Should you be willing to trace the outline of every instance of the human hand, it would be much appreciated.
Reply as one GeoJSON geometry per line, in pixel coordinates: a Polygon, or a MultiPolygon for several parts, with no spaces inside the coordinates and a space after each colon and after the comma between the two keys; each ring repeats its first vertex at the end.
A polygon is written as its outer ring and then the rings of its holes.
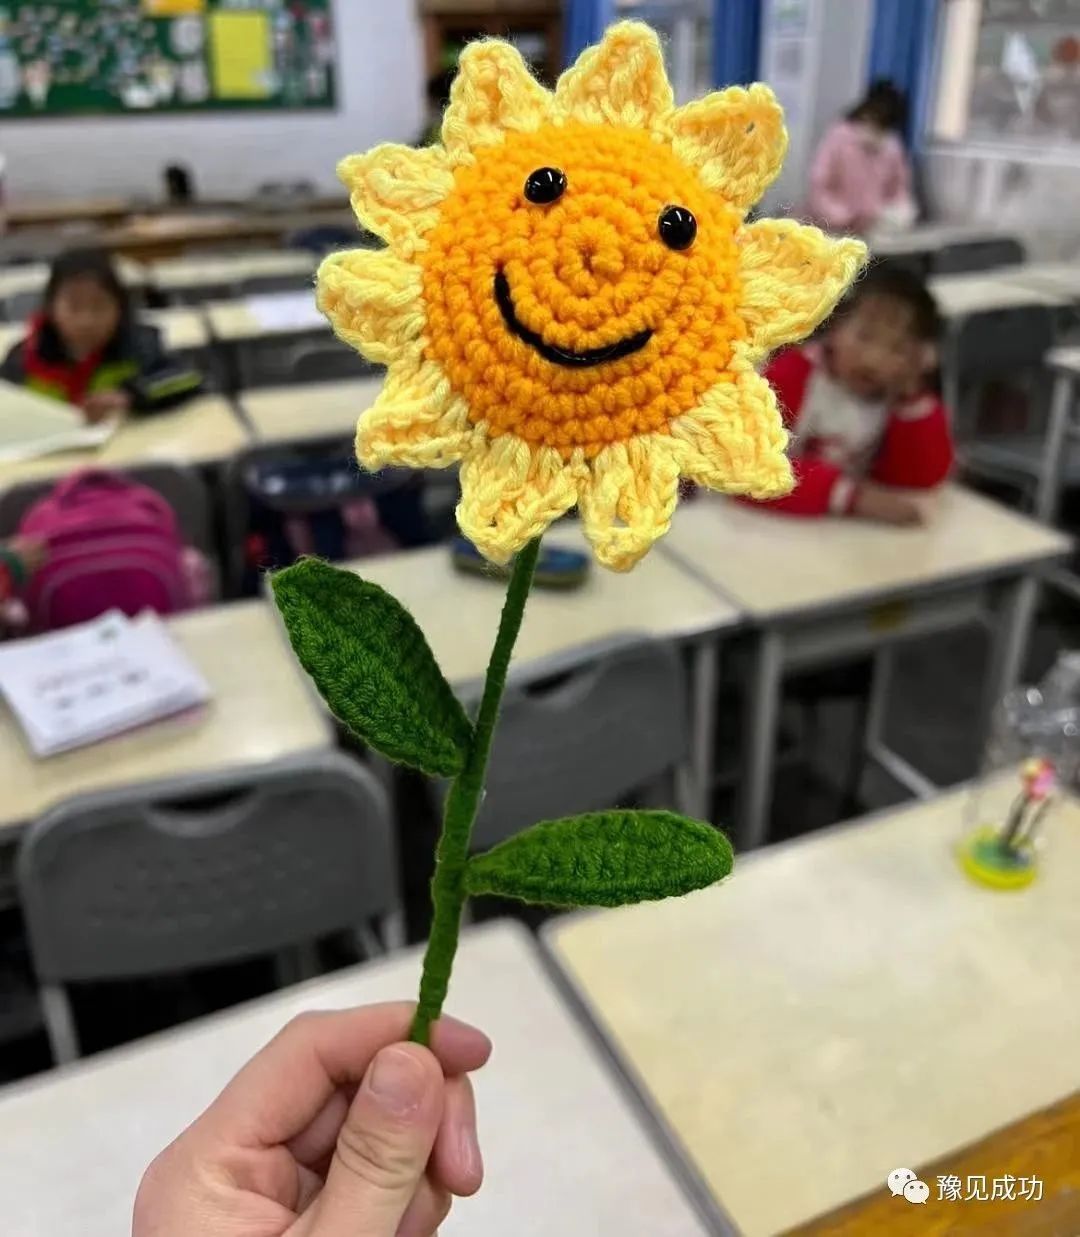
{"type": "Polygon", "coordinates": [[[130,410],[132,402],[130,394],[123,390],[112,390],[92,392],[83,400],[82,409],[89,424],[96,424],[111,416],[122,415],[130,410]]]}
{"type": "Polygon", "coordinates": [[[858,487],[852,506],[852,513],[864,519],[899,526],[914,526],[924,523],[922,511],[916,502],[908,496],[892,489],[871,483],[863,483],[858,487]]]}
{"type": "Polygon", "coordinates": [[[492,1045],[480,1031],[445,1016],[432,1026],[431,1050],[405,1042],[414,1006],[400,1003],[301,1015],[292,1021],[242,1069],[204,1113],[149,1165],[135,1200],[132,1237],[190,1237],[195,1233],[226,1237],[432,1237],[450,1209],[451,1196],[474,1194],[483,1180],[472,1090],[466,1074],[486,1063],[492,1045]]]}
{"type": "Polygon", "coordinates": [[[28,576],[39,569],[44,563],[47,557],[48,547],[46,542],[38,538],[25,536],[16,534],[7,541],[7,548],[19,558],[28,576]]]}

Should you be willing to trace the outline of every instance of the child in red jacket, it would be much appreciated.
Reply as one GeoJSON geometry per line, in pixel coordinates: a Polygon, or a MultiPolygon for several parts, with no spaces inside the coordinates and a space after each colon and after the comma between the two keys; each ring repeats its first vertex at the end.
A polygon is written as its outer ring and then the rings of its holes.
{"type": "Polygon", "coordinates": [[[920,507],[901,489],[926,489],[942,483],[951,469],[953,450],[946,411],[931,382],[938,363],[939,314],[932,296],[918,277],[904,270],[883,265],[872,269],[857,285],[818,343],[779,352],[764,372],[778,396],[788,428],[792,431],[796,488],[786,497],[766,505],[799,516],[850,515],[900,525],[921,523],[920,507]]]}

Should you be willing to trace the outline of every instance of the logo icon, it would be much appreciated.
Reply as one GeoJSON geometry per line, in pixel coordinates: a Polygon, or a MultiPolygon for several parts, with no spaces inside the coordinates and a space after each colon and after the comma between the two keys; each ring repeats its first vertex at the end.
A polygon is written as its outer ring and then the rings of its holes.
{"type": "Polygon", "coordinates": [[[898,1168],[889,1173],[886,1183],[893,1196],[903,1195],[906,1185],[917,1180],[916,1174],[908,1168],[898,1168]]]}
{"type": "Polygon", "coordinates": [[[926,1183],[918,1179],[916,1175],[912,1170],[905,1168],[898,1168],[889,1173],[885,1183],[893,1196],[902,1196],[911,1204],[925,1204],[929,1196],[930,1188],[926,1183]]]}

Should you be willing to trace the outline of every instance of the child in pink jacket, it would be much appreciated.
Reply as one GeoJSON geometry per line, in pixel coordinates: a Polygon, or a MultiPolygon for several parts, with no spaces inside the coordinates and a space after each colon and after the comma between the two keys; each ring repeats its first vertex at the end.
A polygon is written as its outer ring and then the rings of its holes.
{"type": "Polygon", "coordinates": [[[911,177],[908,159],[900,136],[906,109],[903,95],[890,81],[875,82],[864,100],[828,129],[818,148],[811,167],[807,212],[813,221],[831,232],[866,233],[878,227],[908,227],[915,222],[916,210],[911,191],[911,177]]]}

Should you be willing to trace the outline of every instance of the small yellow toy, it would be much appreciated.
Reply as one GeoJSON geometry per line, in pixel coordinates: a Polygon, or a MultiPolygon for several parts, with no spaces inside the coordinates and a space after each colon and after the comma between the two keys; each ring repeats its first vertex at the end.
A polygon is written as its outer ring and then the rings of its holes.
{"type": "Polygon", "coordinates": [[[865,245],[786,220],[744,221],[747,212],[778,173],[788,144],[781,110],[767,86],[732,87],[676,109],[656,34],[642,23],[618,22],[560,78],[553,94],[539,86],[512,45],[490,39],[464,50],[442,126],[442,144],[422,150],[387,144],[344,160],[339,169],[361,223],[387,242],[387,252],[360,250],[331,255],[320,268],[318,300],[340,337],[389,370],[384,391],[359,421],[356,452],[364,467],[461,465],[460,527],[489,559],[502,564],[576,503],[599,562],[626,571],[670,525],[681,474],[709,488],[760,498],[780,497],[793,486],[784,432],[772,389],[754,369],[772,349],[806,336],[824,319],[866,259],[865,245]]]}

